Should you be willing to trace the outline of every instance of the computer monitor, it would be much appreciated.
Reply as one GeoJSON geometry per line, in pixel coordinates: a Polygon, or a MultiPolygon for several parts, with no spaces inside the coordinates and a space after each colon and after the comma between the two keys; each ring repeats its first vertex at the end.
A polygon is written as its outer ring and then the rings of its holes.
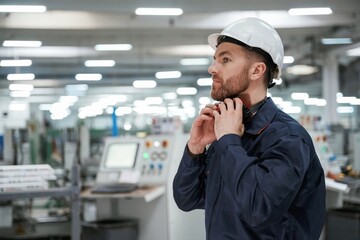
{"type": "Polygon", "coordinates": [[[142,138],[134,136],[126,136],[106,137],[104,140],[104,149],[96,178],[96,184],[107,183],[132,182],[136,182],[140,185],[161,184],[167,180],[169,166],[173,151],[182,152],[186,141],[182,138],[177,140],[175,135],[152,135],[142,138]],[[175,145],[180,149],[174,149],[175,144],[175,143],[181,142],[181,144],[175,145]]]}
{"type": "Polygon", "coordinates": [[[135,142],[114,142],[109,144],[106,150],[107,150],[105,157],[104,166],[105,168],[126,169],[131,169],[135,167],[136,160],[139,147],[139,143],[135,142]]]}

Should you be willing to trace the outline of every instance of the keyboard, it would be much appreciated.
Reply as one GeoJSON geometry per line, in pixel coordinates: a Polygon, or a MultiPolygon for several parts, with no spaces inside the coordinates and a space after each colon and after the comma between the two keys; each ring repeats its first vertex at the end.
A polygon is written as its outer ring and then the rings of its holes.
{"type": "Polygon", "coordinates": [[[133,191],[137,189],[138,185],[134,183],[110,183],[106,184],[98,184],[92,187],[91,190],[92,193],[128,193],[133,191]]]}

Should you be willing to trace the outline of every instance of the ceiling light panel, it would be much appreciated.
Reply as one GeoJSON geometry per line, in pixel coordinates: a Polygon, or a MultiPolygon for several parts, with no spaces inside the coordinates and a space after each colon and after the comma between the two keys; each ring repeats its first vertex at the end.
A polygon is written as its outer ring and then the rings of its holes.
{"type": "Polygon", "coordinates": [[[113,60],[89,60],[85,61],[84,65],[87,67],[111,67],[115,66],[115,61],[113,60]]]}
{"type": "Polygon", "coordinates": [[[181,73],[180,71],[160,71],[162,72],[157,72],[155,75],[156,78],[159,79],[163,79],[176,78],[180,78],[182,74],[181,73]]]}
{"type": "Polygon", "coordinates": [[[138,88],[155,88],[157,85],[156,81],[152,80],[135,80],[133,83],[133,87],[138,88]]]}
{"type": "Polygon", "coordinates": [[[183,14],[183,10],[179,8],[138,8],[135,10],[135,14],[138,15],[145,15],[162,16],[178,16],[183,14]]]}
{"type": "Polygon", "coordinates": [[[321,41],[322,44],[327,45],[337,45],[346,44],[350,44],[352,43],[352,39],[350,38],[322,38],[321,41]]]}
{"type": "Polygon", "coordinates": [[[32,65],[32,61],[28,59],[23,59],[21,60],[1,60],[0,62],[0,66],[3,67],[27,67],[32,65]]]}
{"type": "Polygon", "coordinates": [[[210,64],[210,60],[207,58],[185,58],[180,60],[180,64],[185,66],[190,65],[206,65],[210,64]]]}
{"type": "Polygon", "coordinates": [[[0,5],[0,12],[9,12],[7,13],[14,12],[33,13],[41,13],[46,12],[47,9],[46,6],[40,5],[0,5]]]}
{"type": "Polygon", "coordinates": [[[87,91],[88,89],[88,85],[86,84],[76,84],[72,85],[67,85],[66,84],[65,89],[67,92],[82,91],[87,91]]]}
{"type": "Polygon", "coordinates": [[[174,92],[167,92],[162,94],[162,98],[166,100],[173,100],[177,98],[177,94],[174,92]]]}
{"type": "Polygon", "coordinates": [[[75,75],[75,79],[79,81],[98,81],[102,79],[102,75],[98,73],[91,73],[87,74],[89,73],[85,73],[81,74],[77,74],[75,75]]]}
{"type": "Polygon", "coordinates": [[[309,94],[307,93],[299,92],[295,92],[291,94],[291,98],[294,100],[303,100],[309,98],[309,94]]]}
{"type": "Polygon", "coordinates": [[[197,81],[197,85],[202,86],[211,86],[213,81],[212,78],[199,78],[197,81]]]}
{"type": "Polygon", "coordinates": [[[11,91],[10,94],[11,97],[15,97],[24,98],[30,97],[31,93],[30,91],[11,91]]]}
{"type": "Polygon", "coordinates": [[[34,85],[28,84],[10,84],[9,86],[9,90],[12,91],[32,91],[34,87],[32,86],[34,85]]]}
{"type": "Polygon", "coordinates": [[[41,41],[25,40],[6,40],[3,42],[3,46],[6,47],[40,47],[42,46],[42,42],[41,41]]]}
{"type": "Polygon", "coordinates": [[[294,58],[293,56],[284,56],[283,61],[284,64],[289,64],[293,63],[295,59],[294,58]]]}
{"type": "Polygon", "coordinates": [[[193,87],[181,87],[177,89],[176,92],[179,95],[196,95],[197,91],[197,89],[193,87]]]}
{"type": "Polygon", "coordinates": [[[8,74],[7,77],[8,80],[33,80],[35,79],[35,75],[32,73],[23,73],[19,74],[8,74]]]}
{"type": "Polygon", "coordinates": [[[95,46],[95,50],[100,51],[128,51],[132,49],[132,45],[130,44],[98,44],[95,46]]]}
{"type": "Polygon", "coordinates": [[[288,10],[289,15],[293,15],[297,16],[304,15],[327,15],[332,14],[332,12],[331,8],[327,7],[321,7],[317,8],[293,8],[288,10]]]}
{"type": "Polygon", "coordinates": [[[303,65],[294,65],[296,66],[289,67],[285,70],[289,73],[295,75],[309,75],[317,72],[318,70],[318,68],[313,66],[303,65]]]}
{"type": "Polygon", "coordinates": [[[354,48],[347,51],[347,55],[350,56],[360,56],[360,47],[356,48],[354,48]]]}
{"type": "Polygon", "coordinates": [[[12,111],[22,111],[26,110],[27,106],[25,103],[18,102],[14,103],[13,102],[9,104],[9,110],[12,111]]]}

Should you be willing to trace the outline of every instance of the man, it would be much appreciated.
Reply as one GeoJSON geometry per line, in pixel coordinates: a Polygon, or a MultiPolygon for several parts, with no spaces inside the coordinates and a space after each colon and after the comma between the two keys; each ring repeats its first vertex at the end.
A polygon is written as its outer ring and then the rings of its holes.
{"type": "Polygon", "coordinates": [[[221,103],[202,108],[198,117],[194,120],[183,156],[173,183],[174,198],[179,208],[185,211],[196,209],[205,209],[205,219],[206,235],[208,240],[234,239],[239,240],[274,239],[278,240],[303,239],[318,240],[325,222],[325,192],[324,173],[317,156],[311,138],[304,128],[296,121],[276,107],[271,98],[267,98],[267,88],[274,86],[272,79],[280,77],[284,52],[282,42],[276,30],[265,22],[256,18],[246,18],[229,25],[219,34],[211,34],[208,39],[210,45],[215,51],[213,64],[208,68],[213,80],[211,97],[221,103]]]}

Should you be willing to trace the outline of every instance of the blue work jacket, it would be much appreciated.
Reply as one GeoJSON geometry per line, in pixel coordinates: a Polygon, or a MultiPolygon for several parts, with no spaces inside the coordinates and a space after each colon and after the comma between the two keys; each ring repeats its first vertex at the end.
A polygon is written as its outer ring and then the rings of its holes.
{"type": "Polygon", "coordinates": [[[326,195],[324,172],[315,151],[312,140],[307,132],[298,122],[276,107],[269,97],[264,104],[245,126],[245,133],[241,136],[234,134],[225,135],[217,141],[213,142],[204,154],[192,158],[186,146],[181,162],[173,182],[173,193],[175,201],[179,208],[185,211],[196,209],[205,209],[205,224],[207,240],[268,240],[272,239],[281,240],[318,240],[325,222],[325,193],[326,195]]]}

